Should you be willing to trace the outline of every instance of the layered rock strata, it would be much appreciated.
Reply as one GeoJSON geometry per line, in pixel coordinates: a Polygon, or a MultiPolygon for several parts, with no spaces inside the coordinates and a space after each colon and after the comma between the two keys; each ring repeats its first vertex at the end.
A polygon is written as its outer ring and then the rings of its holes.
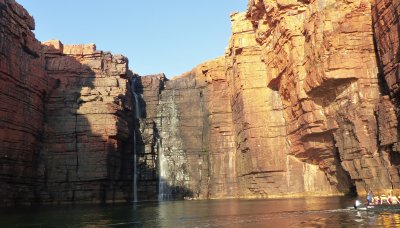
{"type": "Polygon", "coordinates": [[[309,3],[295,2],[254,1],[250,4],[247,14],[255,29],[257,41],[263,51],[262,56],[267,68],[267,85],[279,92],[284,108],[289,146],[289,153],[304,162],[315,165],[324,171],[330,183],[337,186],[341,192],[350,186],[345,180],[346,175],[342,168],[347,172],[359,191],[363,192],[368,189],[377,190],[389,188],[388,170],[382,163],[381,155],[375,142],[377,126],[374,111],[379,99],[379,92],[371,23],[371,7],[368,1],[341,2],[331,1],[317,1],[309,3]]]}
{"type": "Polygon", "coordinates": [[[51,41],[43,43],[45,47],[46,69],[52,86],[47,97],[45,115],[45,127],[41,157],[40,174],[44,182],[40,192],[43,192],[42,200],[49,201],[121,201],[131,197],[132,175],[132,141],[129,126],[133,120],[131,113],[133,103],[127,85],[127,60],[124,56],[112,54],[96,50],[95,45],[64,45],[58,41],[51,41]]]}
{"type": "Polygon", "coordinates": [[[156,125],[158,129],[159,139],[160,182],[165,182],[160,184],[160,193],[165,195],[168,198],[173,197],[194,196],[200,198],[206,198],[208,185],[209,173],[209,161],[208,144],[209,136],[208,111],[207,106],[209,102],[209,92],[206,87],[206,81],[202,74],[198,76],[192,71],[187,74],[177,79],[166,82],[164,90],[161,93],[160,101],[157,111],[156,125]]]}
{"type": "Polygon", "coordinates": [[[55,40],[42,44],[36,40],[32,31],[35,25],[32,16],[13,0],[2,0],[0,4],[0,75],[1,79],[0,104],[0,129],[0,197],[2,206],[23,203],[90,202],[124,201],[132,198],[132,181],[133,177],[132,142],[134,102],[129,94],[127,59],[122,56],[96,50],[95,45],[65,45],[55,40]]]}
{"type": "MultiPolygon", "coordinates": [[[[153,176],[142,174],[142,170],[148,173],[152,167],[156,167],[158,185],[159,199],[164,200],[184,197],[207,198],[237,197],[237,181],[233,134],[232,113],[230,106],[229,91],[226,75],[225,58],[220,58],[199,65],[191,71],[171,80],[166,80],[165,76],[159,75],[140,77],[142,96],[146,113],[141,117],[146,119],[141,121],[141,135],[143,139],[137,146],[143,148],[143,159],[141,166],[147,168],[139,170],[139,176],[153,176]]],[[[151,182],[147,181],[143,189],[151,182]]],[[[147,190],[155,188],[149,186],[147,190]]]]}
{"type": "Polygon", "coordinates": [[[232,15],[232,38],[226,54],[228,69],[227,73],[232,91],[231,97],[233,116],[233,121],[235,125],[238,174],[240,186],[240,195],[244,197],[267,197],[302,194],[322,194],[326,195],[339,193],[338,189],[329,183],[323,171],[319,169],[318,164],[310,162],[306,163],[297,157],[290,151],[291,147],[286,112],[287,104],[276,87],[270,80],[271,74],[263,56],[267,50],[257,42],[257,34],[253,26],[252,21],[248,19],[245,13],[232,15]]]}
{"type": "MultiPolygon", "coordinates": [[[[398,186],[398,173],[395,162],[391,161],[389,152],[377,143],[378,133],[378,125],[375,111],[380,103],[380,91],[371,20],[371,4],[367,1],[338,2],[334,1],[295,2],[283,1],[251,1],[246,16],[234,15],[233,19],[241,17],[241,22],[235,27],[242,31],[237,38],[234,49],[229,56],[234,56],[233,64],[238,64],[237,58],[250,53],[243,46],[252,47],[255,58],[247,74],[236,69],[244,64],[233,68],[234,81],[251,74],[252,79],[244,81],[254,83],[257,73],[262,74],[261,80],[252,88],[261,87],[265,92],[265,86],[277,93],[276,101],[283,102],[276,110],[283,110],[282,120],[275,125],[285,125],[282,136],[286,139],[286,146],[283,141],[279,147],[281,154],[286,147],[289,157],[303,163],[307,166],[314,166],[317,173],[323,172],[320,180],[314,177],[310,181],[316,181],[318,187],[326,186],[325,190],[314,188],[314,193],[332,194],[347,193],[353,184],[359,194],[371,190],[380,193],[398,186]],[[260,67],[254,67],[258,61],[260,67]],[[252,26],[245,24],[251,22],[252,26]]],[[[283,163],[278,160],[266,149],[261,149],[260,156],[265,156],[267,160],[274,161],[275,169],[285,170],[283,163]]],[[[287,177],[287,182],[294,180],[294,193],[301,189],[299,193],[311,193],[313,188],[302,188],[300,182],[295,183],[296,177],[287,177]]],[[[284,186],[280,181],[282,177],[272,181],[268,185],[284,186]]],[[[261,112],[262,108],[249,107],[252,113],[261,112]]],[[[275,121],[269,118],[262,126],[267,126],[275,121]]],[[[241,151],[258,151],[252,148],[244,147],[241,151]]],[[[296,169],[289,164],[288,174],[296,169]]],[[[269,189],[268,192],[282,194],[280,191],[269,189]]],[[[304,176],[308,178],[312,176],[303,169],[304,176]]],[[[270,101],[274,101],[273,97],[261,96],[270,101]]],[[[246,109],[238,109],[245,114],[242,118],[246,118],[246,109]]],[[[246,184],[245,190],[253,188],[250,184],[246,184]]],[[[246,91],[244,82],[239,88],[246,91]]],[[[269,116],[279,117],[279,112],[269,116]]],[[[253,134],[244,141],[249,144],[248,138],[258,134],[253,134]]],[[[269,167],[267,163],[258,167],[269,167]]],[[[279,145],[276,139],[272,145],[279,145]]],[[[262,122],[262,117],[258,117],[258,122],[262,122]]],[[[239,134],[239,144],[243,136],[239,134]]],[[[239,121],[247,124],[251,121],[239,121]]],[[[282,159],[285,155],[277,155],[282,159]]],[[[250,98],[256,97],[255,92],[250,98]]],[[[269,133],[274,132],[268,128],[269,133]]],[[[235,41],[235,33],[232,39],[235,41]]],[[[303,187],[307,185],[305,180],[303,187]]],[[[287,191],[292,192],[289,187],[287,191]]]]}
{"type": "Polygon", "coordinates": [[[44,118],[44,107],[48,80],[45,69],[45,60],[41,52],[41,44],[36,40],[32,31],[35,27],[34,21],[27,11],[13,1],[1,0],[0,6],[0,127],[0,205],[5,205],[33,200],[37,195],[35,189],[37,181],[36,165],[41,149],[40,142],[43,136],[44,118]]]}
{"type": "Polygon", "coordinates": [[[381,0],[377,0],[372,9],[373,16],[374,36],[377,43],[377,48],[378,50],[377,55],[379,60],[384,87],[385,91],[384,92],[389,94],[395,101],[398,106],[399,102],[399,51],[400,41],[399,26],[400,3],[399,1],[381,0]]]}
{"type": "Polygon", "coordinates": [[[399,84],[400,66],[399,68],[400,42],[400,25],[399,21],[400,9],[400,1],[393,1],[377,0],[372,10],[373,16],[374,36],[377,48],[377,56],[380,69],[380,76],[382,92],[385,95],[378,109],[379,133],[379,141],[382,146],[387,146],[389,150],[392,150],[398,152],[400,149],[398,145],[399,140],[398,136],[398,123],[399,119],[398,114],[400,105],[399,84]]]}
{"type": "MultiPolygon", "coordinates": [[[[176,151],[170,153],[183,156],[170,164],[190,164],[185,153],[190,150],[185,144],[194,140],[201,141],[208,152],[209,182],[202,192],[207,192],[207,197],[264,197],[306,195],[334,195],[355,192],[362,194],[369,190],[380,193],[398,188],[398,158],[395,154],[397,143],[396,94],[397,88],[392,75],[397,62],[390,54],[396,46],[396,22],[397,2],[378,1],[376,10],[375,34],[383,38],[377,38],[378,48],[384,57],[377,63],[373,37],[371,5],[369,1],[254,1],[249,2],[247,13],[232,14],[232,38],[225,57],[197,67],[189,73],[166,83],[169,112],[163,112],[162,117],[167,116],[171,134],[160,134],[160,138],[174,143],[176,151]],[[191,92],[196,89],[207,95],[207,110],[196,114],[201,108],[202,101],[189,103],[179,100],[183,91],[195,101],[197,97],[191,92]],[[378,78],[380,61],[393,100],[381,95],[384,89],[378,78]],[[199,123],[207,115],[206,125],[208,140],[200,139],[199,123]],[[186,113],[191,113],[191,121],[195,127],[189,130],[185,118],[186,113]],[[221,131],[217,117],[222,113],[225,129],[221,131]],[[182,137],[189,131],[191,137],[182,137]],[[214,105],[222,101],[224,105],[214,105]]],[[[197,186],[202,185],[195,176],[187,172],[176,176],[197,182],[197,186]]],[[[196,192],[190,184],[185,184],[191,192],[196,192]]],[[[165,123],[157,125],[165,129],[165,123]]]]}
{"type": "Polygon", "coordinates": [[[137,199],[142,200],[183,198],[250,198],[287,197],[311,195],[340,195],[350,193],[364,194],[370,190],[377,194],[399,190],[399,167],[400,163],[398,132],[399,113],[398,58],[400,5],[398,1],[378,0],[372,3],[366,0],[334,1],[250,0],[247,12],[232,14],[232,37],[224,56],[199,65],[189,72],[168,81],[163,74],[141,77],[129,71],[126,57],[96,50],[95,45],[65,45],[55,40],[39,44],[31,31],[34,27],[33,18],[13,0],[0,0],[0,74],[1,80],[0,107],[0,195],[3,205],[21,202],[105,202],[137,199]]]}
{"type": "Polygon", "coordinates": [[[400,149],[399,144],[399,111],[400,106],[399,81],[400,32],[400,25],[399,21],[400,9],[400,1],[395,1],[377,0],[372,7],[374,35],[377,50],[376,54],[380,71],[379,77],[381,85],[381,89],[383,96],[378,107],[378,120],[379,142],[382,148],[388,153],[389,157],[386,162],[392,165],[391,172],[391,176],[393,188],[400,188],[399,184],[398,171],[400,163],[399,153],[400,149]]]}
{"type": "Polygon", "coordinates": [[[153,200],[158,199],[159,179],[159,171],[158,173],[159,161],[158,157],[159,151],[159,130],[156,124],[158,106],[160,102],[160,96],[161,92],[164,88],[164,85],[167,80],[164,74],[156,74],[154,75],[149,75],[141,77],[136,76],[135,90],[138,94],[138,103],[139,110],[138,115],[139,117],[136,123],[136,131],[137,133],[136,146],[135,150],[138,156],[137,165],[137,170],[138,200],[153,200]]]}
{"type": "Polygon", "coordinates": [[[209,172],[208,197],[213,198],[233,198],[238,197],[238,175],[236,158],[234,126],[231,101],[230,96],[231,93],[226,72],[227,66],[224,58],[220,57],[212,61],[207,62],[198,66],[194,72],[198,75],[204,75],[210,95],[210,100],[207,107],[209,111],[208,121],[209,137],[208,144],[209,152],[209,172]]]}

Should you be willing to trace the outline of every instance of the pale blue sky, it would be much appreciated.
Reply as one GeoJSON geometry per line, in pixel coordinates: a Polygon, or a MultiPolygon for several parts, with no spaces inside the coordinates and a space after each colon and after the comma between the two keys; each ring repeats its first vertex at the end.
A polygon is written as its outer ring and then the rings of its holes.
{"type": "Polygon", "coordinates": [[[169,77],[175,76],[190,70],[198,64],[210,59],[223,55],[231,34],[229,13],[236,11],[245,11],[248,0],[112,0],[16,0],[26,8],[36,21],[36,28],[35,33],[38,40],[43,41],[51,39],[60,39],[64,44],[95,43],[99,50],[110,51],[115,54],[122,54],[128,57],[130,68],[141,75],[163,72],[169,77]]]}

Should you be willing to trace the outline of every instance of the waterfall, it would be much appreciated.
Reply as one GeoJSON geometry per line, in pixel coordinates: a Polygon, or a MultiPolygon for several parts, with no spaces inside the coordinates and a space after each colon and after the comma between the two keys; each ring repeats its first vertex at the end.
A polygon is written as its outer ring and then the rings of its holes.
{"type": "Polygon", "coordinates": [[[133,200],[134,202],[138,202],[137,191],[137,166],[136,161],[137,163],[136,145],[136,133],[134,130],[134,136],[133,134],[134,140],[134,147],[133,164],[133,173],[134,171],[133,178],[133,194],[134,198],[133,200]]]}
{"type": "Polygon", "coordinates": [[[132,92],[135,100],[135,117],[136,119],[140,119],[140,110],[138,98],[138,94],[134,91],[132,92]]]}
{"type": "Polygon", "coordinates": [[[172,90],[172,94],[165,95],[169,98],[165,101],[161,101],[160,106],[161,116],[159,125],[161,128],[159,143],[160,147],[158,156],[159,174],[159,187],[158,200],[160,201],[173,199],[172,194],[171,183],[173,180],[179,179],[178,174],[172,174],[177,171],[173,167],[180,164],[174,162],[174,160],[178,158],[172,158],[171,155],[176,153],[176,149],[181,148],[176,137],[178,134],[177,130],[178,116],[177,110],[175,106],[175,90],[172,90]]]}
{"type": "Polygon", "coordinates": [[[136,131],[137,127],[136,124],[138,119],[139,121],[140,117],[140,108],[139,104],[138,95],[135,90],[137,79],[136,77],[131,79],[131,92],[134,99],[135,115],[133,121],[134,122],[133,139],[134,143],[133,144],[133,196],[133,200],[134,202],[138,202],[137,185],[137,160],[136,131]]]}
{"type": "Polygon", "coordinates": [[[159,189],[158,200],[161,201],[166,200],[170,200],[171,198],[171,194],[170,189],[168,185],[167,179],[168,169],[168,165],[167,160],[164,155],[164,153],[160,151],[159,156],[159,167],[160,165],[159,172],[160,172],[159,177],[159,189]]]}

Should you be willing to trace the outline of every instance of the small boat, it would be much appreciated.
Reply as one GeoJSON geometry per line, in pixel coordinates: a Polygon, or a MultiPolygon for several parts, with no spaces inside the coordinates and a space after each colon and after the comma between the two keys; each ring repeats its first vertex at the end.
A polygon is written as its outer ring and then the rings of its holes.
{"type": "Polygon", "coordinates": [[[400,211],[400,204],[380,204],[376,205],[362,205],[354,208],[357,210],[366,211],[400,211]]]}

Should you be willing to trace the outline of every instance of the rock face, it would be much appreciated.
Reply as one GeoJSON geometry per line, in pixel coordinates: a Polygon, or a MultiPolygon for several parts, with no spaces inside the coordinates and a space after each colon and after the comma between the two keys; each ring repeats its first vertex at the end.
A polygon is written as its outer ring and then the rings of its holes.
{"type": "Polygon", "coordinates": [[[204,75],[208,86],[210,100],[207,107],[209,111],[208,121],[209,137],[208,143],[209,153],[209,172],[208,197],[213,198],[231,198],[238,197],[238,175],[236,158],[234,126],[232,109],[231,90],[226,72],[227,70],[227,65],[224,58],[218,58],[198,66],[195,72],[199,75],[204,75]]]}
{"type": "Polygon", "coordinates": [[[1,79],[0,106],[1,125],[0,138],[0,196],[2,205],[37,202],[51,203],[56,202],[82,201],[91,202],[124,201],[132,198],[133,160],[132,161],[133,103],[132,98],[128,92],[128,76],[127,58],[96,50],[95,45],[64,45],[59,41],[53,40],[42,44],[36,40],[32,32],[34,25],[33,19],[15,0],[0,1],[0,75],[1,79]]]}
{"type": "Polygon", "coordinates": [[[374,36],[377,48],[377,57],[380,70],[379,78],[381,83],[381,89],[383,96],[378,107],[378,118],[379,142],[382,148],[389,154],[388,163],[392,165],[390,176],[393,184],[393,188],[399,189],[398,168],[400,164],[399,157],[399,114],[400,103],[399,86],[399,59],[400,25],[399,21],[400,5],[400,1],[395,1],[377,0],[372,9],[373,19],[374,36]]]}
{"type": "Polygon", "coordinates": [[[165,87],[161,94],[160,103],[157,112],[157,119],[156,123],[159,135],[160,173],[160,194],[166,196],[162,198],[193,196],[204,198],[207,196],[207,190],[209,173],[208,134],[208,111],[207,107],[209,100],[209,92],[206,87],[206,82],[203,75],[196,75],[193,71],[177,79],[166,82],[165,87]]]}
{"type": "MultiPolygon", "coordinates": [[[[249,124],[238,136],[239,152],[256,153],[260,158],[254,160],[254,154],[245,159],[252,162],[243,168],[251,170],[253,175],[259,170],[272,171],[271,177],[260,179],[252,178],[259,181],[239,181],[245,190],[244,195],[259,195],[259,190],[253,191],[254,183],[271,180],[259,189],[269,194],[306,194],[310,193],[337,194],[349,192],[354,185],[356,192],[363,194],[367,191],[381,192],[398,187],[398,176],[397,163],[391,156],[391,151],[377,143],[378,129],[376,113],[378,106],[390,110],[389,104],[385,104],[381,99],[371,20],[371,4],[367,1],[315,1],[311,2],[289,1],[250,1],[246,15],[233,15],[233,34],[229,55],[233,60],[233,78],[240,85],[233,90],[244,100],[238,109],[246,117],[246,100],[254,99],[258,94],[259,98],[247,103],[248,120],[238,122],[249,124]],[[239,58],[244,58],[246,63],[253,62],[247,68],[240,63],[239,58]],[[272,143],[268,142],[268,138],[275,138],[272,143]],[[264,98],[265,104],[257,104],[264,98]],[[256,144],[261,146],[257,154],[256,144]],[[258,87],[261,92],[252,92],[258,87]],[[235,27],[239,35],[235,38],[235,27]],[[267,133],[253,129],[264,129],[267,133]],[[262,113],[254,118],[254,113],[262,113]],[[240,79],[247,78],[240,84],[240,79]],[[275,190],[270,188],[276,184],[275,190]],[[286,183],[287,189],[282,190],[286,183]],[[273,144],[279,146],[273,149],[273,144]],[[287,162],[282,161],[286,156],[287,162]]],[[[385,115],[389,117],[394,115],[389,111],[385,115]]]]}
{"type": "Polygon", "coordinates": [[[0,204],[5,205],[32,200],[38,195],[35,191],[37,176],[35,171],[37,161],[41,148],[40,141],[43,133],[44,107],[44,101],[46,96],[48,80],[45,69],[45,60],[41,52],[41,44],[36,40],[34,35],[31,31],[35,26],[33,19],[26,10],[13,1],[3,0],[0,3],[0,123],[0,204]]]}
{"type": "Polygon", "coordinates": [[[164,89],[164,85],[167,79],[164,74],[157,74],[155,75],[149,75],[141,77],[137,77],[137,81],[135,90],[141,96],[138,96],[139,110],[138,114],[139,118],[136,124],[136,145],[135,150],[138,157],[137,162],[137,172],[138,200],[154,200],[158,199],[159,179],[159,175],[158,168],[159,164],[158,160],[159,146],[158,138],[159,130],[156,125],[157,117],[157,109],[160,102],[160,92],[164,89]]]}
{"type": "Polygon", "coordinates": [[[373,15],[374,35],[377,46],[377,53],[380,69],[380,77],[382,85],[382,93],[387,96],[384,96],[378,110],[379,136],[379,141],[382,146],[387,146],[389,150],[391,150],[398,152],[400,148],[398,146],[398,114],[400,105],[399,84],[399,53],[400,38],[399,29],[400,25],[398,20],[400,12],[400,1],[390,1],[378,0],[372,9],[373,15]]]}
{"type": "Polygon", "coordinates": [[[397,105],[399,98],[399,85],[398,81],[399,75],[399,43],[400,39],[398,18],[400,11],[400,1],[377,0],[372,10],[373,14],[374,36],[376,40],[378,51],[377,53],[379,60],[383,82],[385,86],[383,89],[394,99],[396,99],[397,105]]]}
{"type": "Polygon", "coordinates": [[[246,13],[232,15],[232,27],[233,34],[227,54],[227,61],[230,66],[227,73],[232,87],[231,99],[235,128],[238,172],[240,187],[240,197],[265,197],[304,194],[322,194],[326,195],[339,193],[338,187],[329,183],[325,175],[316,162],[311,160],[307,162],[292,152],[292,148],[287,114],[288,104],[278,90],[279,81],[271,82],[271,70],[265,61],[264,56],[269,50],[257,42],[257,33],[254,29],[252,21],[247,18],[246,13]]]}
{"type": "Polygon", "coordinates": [[[369,190],[380,193],[399,188],[399,180],[397,148],[397,85],[394,72],[398,64],[397,55],[392,53],[398,43],[397,20],[398,2],[378,1],[373,10],[370,1],[272,1],[252,0],[246,13],[232,14],[232,37],[225,56],[198,66],[189,73],[167,82],[165,90],[161,92],[160,112],[155,126],[159,129],[160,153],[166,157],[159,159],[167,164],[165,169],[160,164],[160,170],[167,170],[165,177],[167,185],[182,188],[191,196],[201,198],[244,197],[275,197],[300,195],[335,195],[356,192],[363,195],[369,190]],[[379,81],[379,65],[388,85],[390,96],[385,96],[385,89],[379,81]],[[374,32],[381,56],[377,62],[373,37],[374,32]],[[208,175],[207,184],[200,175],[208,175]],[[375,14],[374,30],[371,11],[375,14]]]}
{"type": "Polygon", "coordinates": [[[43,149],[41,156],[42,163],[39,171],[44,180],[45,199],[61,201],[116,201],[126,199],[130,197],[132,178],[131,170],[132,164],[131,144],[129,125],[134,118],[130,115],[131,101],[126,99],[129,94],[127,83],[127,59],[120,55],[112,55],[107,52],[97,51],[94,44],[84,45],[64,45],[58,41],[45,42],[46,69],[53,86],[47,98],[45,117],[46,115],[43,149]]]}
{"type": "Polygon", "coordinates": [[[371,189],[375,194],[400,191],[399,180],[400,151],[399,140],[399,25],[400,1],[379,0],[372,2],[365,0],[340,1],[328,0],[303,1],[285,0],[249,0],[247,12],[231,14],[232,36],[224,56],[199,65],[189,72],[169,80],[162,74],[141,77],[129,71],[126,57],[96,50],[95,45],[63,45],[60,41],[54,40],[39,44],[31,31],[34,27],[33,18],[13,0],[0,0],[0,108],[0,196],[2,205],[24,202],[112,202],[126,200],[161,200],[181,198],[256,198],[316,195],[341,195],[349,193],[364,194],[371,189]]]}
{"type": "Polygon", "coordinates": [[[318,170],[323,171],[331,185],[341,192],[347,192],[351,185],[346,179],[347,173],[360,193],[370,189],[378,192],[391,186],[388,177],[388,171],[382,162],[382,157],[375,139],[377,126],[374,111],[379,100],[379,90],[377,76],[378,71],[375,59],[371,21],[371,5],[366,1],[339,2],[335,1],[316,1],[311,3],[280,1],[255,1],[250,3],[247,16],[252,23],[256,33],[256,39],[262,50],[261,57],[265,63],[267,70],[266,74],[268,87],[277,91],[283,102],[289,148],[289,154],[306,163],[318,166],[318,170]]]}

